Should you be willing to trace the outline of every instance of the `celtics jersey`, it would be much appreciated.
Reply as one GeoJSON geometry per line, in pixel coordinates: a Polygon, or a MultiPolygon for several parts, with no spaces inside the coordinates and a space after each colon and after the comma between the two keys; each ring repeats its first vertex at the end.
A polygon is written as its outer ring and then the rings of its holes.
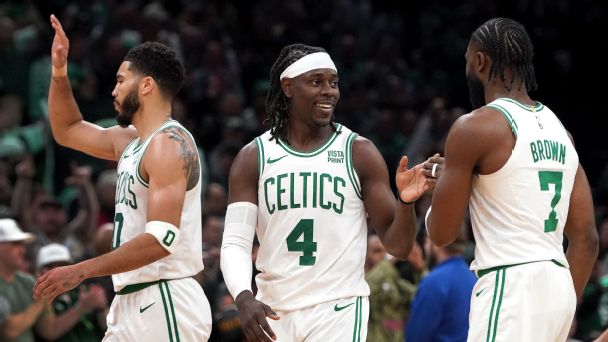
{"type": "Polygon", "coordinates": [[[554,113],[547,107],[539,103],[534,106],[527,106],[507,98],[500,98],[487,105],[500,112],[510,125],[516,141],[510,157],[503,167],[493,174],[474,176],[470,201],[470,212],[476,244],[475,257],[470,269],[477,270],[506,265],[545,260],[554,260],[568,266],[562,245],[564,227],[568,214],[569,204],[575,176],[578,166],[578,155],[565,129],[554,113]]]}
{"type": "Polygon", "coordinates": [[[342,125],[336,124],[336,130],[322,146],[311,152],[298,152],[281,140],[270,140],[271,136],[268,131],[255,139],[258,152],[258,219],[256,231],[260,244],[257,256],[256,267],[260,272],[256,277],[259,299],[276,310],[294,310],[340,298],[369,295],[369,288],[364,279],[364,266],[367,238],[366,214],[362,198],[359,180],[352,163],[352,144],[357,135],[342,125]]]}
{"type": "MultiPolygon", "coordinates": [[[[203,269],[202,254],[201,225],[201,179],[199,174],[199,179],[195,187],[186,192],[179,227],[182,237],[177,241],[179,245],[174,253],[152,263],[137,269],[112,276],[115,291],[118,291],[127,285],[154,281],[162,279],[176,279],[193,276],[203,269]]],[[[116,248],[144,233],[147,220],[148,182],[140,175],[140,165],[151,139],[163,129],[174,127],[187,131],[176,121],[172,120],[166,122],[160,127],[143,142],[138,138],[129,144],[120,157],[117,170],[118,176],[115,203],[115,223],[112,249],[116,248]]],[[[192,135],[188,134],[192,140],[192,135]]]]}

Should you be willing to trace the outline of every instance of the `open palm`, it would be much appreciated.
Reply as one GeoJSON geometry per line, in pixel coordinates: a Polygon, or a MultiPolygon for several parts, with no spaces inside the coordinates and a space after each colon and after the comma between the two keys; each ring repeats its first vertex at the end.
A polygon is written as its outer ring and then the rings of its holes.
{"type": "Polygon", "coordinates": [[[59,20],[53,15],[51,15],[50,20],[52,26],[55,31],[51,52],[52,62],[53,67],[59,69],[64,67],[67,63],[67,59],[69,47],[69,40],[66,35],[59,20]]]}
{"type": "Polygon", "coordinates": [[[433,186],[434,180],[429,179],[425,176],[423,163],[417,165],[410,169],[407,168],[408,161],[408,157],[404,156],[400,161],[396,174],[396,183],[401,199],[406,202],[412,202],[418,199],[423,194],[433,186]]]}

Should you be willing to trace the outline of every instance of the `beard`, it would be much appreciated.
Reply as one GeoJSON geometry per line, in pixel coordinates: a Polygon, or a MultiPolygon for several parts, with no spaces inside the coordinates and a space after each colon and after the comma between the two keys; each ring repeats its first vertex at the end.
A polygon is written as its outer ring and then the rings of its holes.
{"type": "Polygon", "coordinates": [[[140,107],[140,103],[136,88],[127,94],[120,105],[120,110],[116,118],[118,124],[123,128],[128,127],[132,122],[134,114],[138,111],[140,107]]]}
{"type": "Polygon", "coordinates": [[[469,91],[469,97],[473,110],[474,110],[486,105],[484,90],[483,85],[479,79],[473,75],[466,75],[467,83],[469,91]]]}

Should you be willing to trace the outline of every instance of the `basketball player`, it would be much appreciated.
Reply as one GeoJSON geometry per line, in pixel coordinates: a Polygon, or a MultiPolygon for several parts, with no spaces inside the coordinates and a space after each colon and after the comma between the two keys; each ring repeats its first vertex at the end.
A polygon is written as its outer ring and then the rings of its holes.
{"type": "Polygon", "coordinates": [[[438,246],[445,246],[456,238],[468,204],[476,243],[475,259],[471,266],[479,278],[474,288],[471,303],[469,341],[565,341],[575,311],[577,299],[589,278],[598,250],[598,240],[594,220],[593,205],[589,185],[570,136],[557,117],[548,107],[530,98],[528,92],[537,88],[532,60],[533,48],[530,38],[522,25],[508,18],[496,18],[483,23],[472,35],[466,53],[466,75],[474,111],[457,119],[448,134],[445,146],[446,164],[433,195],[432,210],[428,216],[427,225],[431,239],[438,246]],[[568,237],[567,254],[563,248],[563,233],[568,237]]]}
{"type": "Polygon", "coordinates": [[[171,120],[171,101],[181,86],[184,76],[183,65],[172,50],[159,43],[144,43],[131,49],[117,72],[117,83],[113,93],[119,126],[104,129],[83,120],[73,97],[67,73],[67,58],[69,42],[57,18],[51,15],[51,23],[55,31],[52,49],[52,77],[49,96],[49,116],[54,138],[62,145],[82,151],[97,157],[118,161],[118,176],[113,251],[95,258],[70,266],[57,268],[43,275],[38,280],[33,295],[51,302],[57,295],[75,287],[85,279],[112,274],[117,295],[113,301],[108,316],[108,329],[103,341],[207,341],[211,328],[211,315],[209,305],[201,288],[191,277],[203,269],[201,239],[200,168],[197,151],[193,138],[178,122],[171,120]]]}
{"type": "MultiPolygon", "coordinates": [[[[334,121],[334,110],[340,96],[337,70],[329,55],[322,48],[296,44],[284,47],[270,72],[271,86],[266,102],[270,130],[255,139],[241,150],[232,167],[229,180],[229,198],[221,256],[221,266],[227,286],[240,311],[242,327],[250,341],[362,341],[366,339],[369,307],[368,302],[369,288],[364,279],[364,272],[368,219],[390,254],[405,259],[408,255],[414,240],[416,224],[413,202],[435,184],[429,169],[420,164],[411,169],[407,169],[407,157],[403,157],[397,170],[398,202],[391,192],[386,164],[374,144],[334,121]],[[256,300],[251,291],[251,248],[256,231],[260,243],[256,264],[259,274],[256,278],[258,291],[256,300]]],[[[442,162],[442,158],[436,157],[431,161],[442,162]]]]}

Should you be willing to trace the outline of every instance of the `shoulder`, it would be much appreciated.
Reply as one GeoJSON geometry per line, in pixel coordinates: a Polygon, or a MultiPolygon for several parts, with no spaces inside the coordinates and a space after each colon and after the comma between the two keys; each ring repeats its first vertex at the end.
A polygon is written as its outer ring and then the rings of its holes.
{"type": "Polygon", "coordinates": [[[169,159],[179,159],[185,155],[195,157],[198,155],[198,151],[192,137],[186,129],[178,125],[172,125],[161,129],[151,138],[145,155],[151,154],[157,157],[161,157],[165,160],[169,159]]]}
{"type": "Polygon", "coordinates": [[[256,139],[255,139],[243,147],[242,147],[233,162],[230,173],[230,177],[239,177],[239,179],[241,175],[255,175],[256,180],[259,172],[251,172],[254,170],[258,171],[258,144],[256,143],[256,139]]]}
{"type": "MultiPolygon", "coordinates": [[[[485,106],[460,117],[453,123],[449,131],[446,143],[446,148],[450,145],[457,145],[461,147],[467,146],[479,149],[484,149],[493,146],[495,142],[500,141],[511,136],[512,132],[508,123],[499,111],[490,107],[485,106]]],[[[462,153],[467,150],[461,150],[462,153]]]]}
{"type": "Polygon", "coordinates": [[[241,148],[235,160],[236,163],[237,159],[240,163],[248,163],[255,162],[255,164],[257,164],[257,160],[258,150],[259,147],[257,141],[256,143],[257,138],[256,138],[241,148]]]}
{"type": "Polygon", "coordinates": [[[375,144],[370,140],[362,136],[357,135],[354,139],[352,143],[352,153],[355,160],[355,164],[362,164],[371,161],[375,160],[381,156],[379,151],[375,144]]]}
{"type": "Polygon", "coordinates": [[[35,283],[35,277],[32,275],[24,272],[18,271],[16,274],[15,280],[20,284],[26,285],[29,287],[33,288],[33,287],[35,283]]]}
{"type": "Polygon", "coordinates": [[[438,301],[446,296],[449,289],[449,285],[444,276],[439,270],[435,269],[427,274],[421,281],[417,291],[420,295],[433,298],[438,301]]]}

